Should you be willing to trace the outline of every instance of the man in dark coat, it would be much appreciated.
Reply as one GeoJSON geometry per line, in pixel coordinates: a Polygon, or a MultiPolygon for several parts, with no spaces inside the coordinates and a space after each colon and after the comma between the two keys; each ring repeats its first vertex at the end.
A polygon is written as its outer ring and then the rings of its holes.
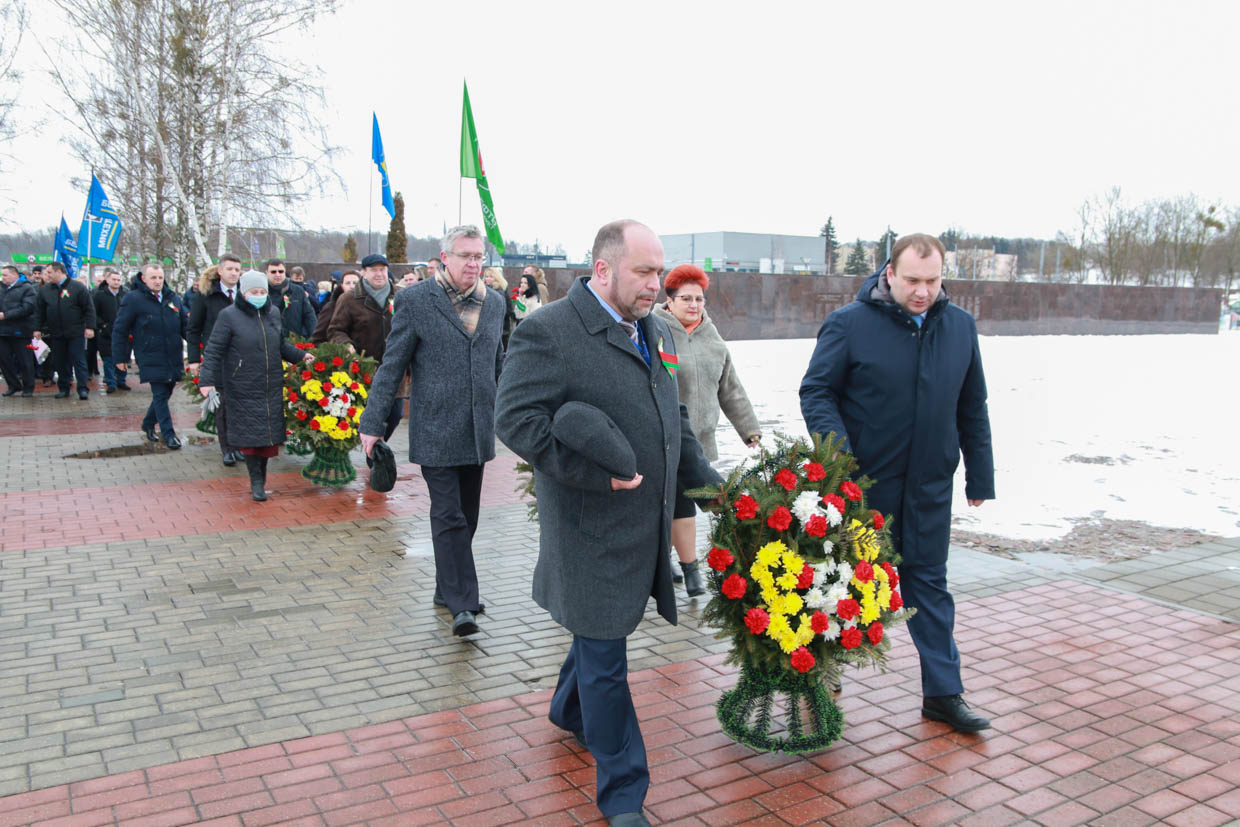
{"type": "Polygon", "coordinates": [[[672,334],[652,313],[664,267],[663,247],[651,229],[630,220],[604,225],[593,244],[593,275],[576,280],[564,301],[549,304],[527,318],[512,334],[497,404],[496,431],[504,443],[533,466],[539,506],[540,553],[533,577],[533,598],[574,636],[550,707],[551,722],[573,733],[597,759],[597,805],[612,825],[648,825],[641,811],[649,782],[645,749],[627,684],[626,638],[637,626],[652,595],[660,614],[671,623],[678,621],[668,553],[677,482],[689,489],[722,482],[703,454],[678,395],[677,381],[660,356],[674,354],[672,334]],[[614,440],[629,463],[623,470],[595,448],[614,440]],[[595,414],[561,430],[562,412],[578,405],[595,414]]]}
{"type": "Polygon", "coordinates": [[[281,311],[283,336],[287,337],[289,333],[294,333],[309,340],[315,328],[317,317],[314,307],[302,288],[287,279],[285,262],[273,258],[266,263],[266,273],[269,284],[269,299],[281,311]]]}
{"type": "MultiPolygon", "coordinates": [[[[362,260],[362,278],[354,288],[337,299],[327,331],[327,336],[331,341],[352,346],[356,350],[382,362],[385,354],[385,343],[392,326],[394,305],[397,287],[390,277],[386,258],[379,254],[370,254],[362,260]]],[[[398,389],[386,422],[383,439],[387,441],[396,430],[402,418],[405,394],[398,389]]]]}
{"type": "Polygon", "coordinates": [[[112,356],[112,337],[113,327],[118,314],[121,302],[128,291],[122,284],[122,277],[119,271],[110,269],[106,273],[103,281],[95,290],[93,296],[98,327],[96,339],[100,355],[102,356],[105,387],[104,394],[110,394],[119,390],[129,391],[126,369],[117,369],[112,356]]]}
{"type": "Polygon", "coordinates": [[[495,456],[495,392],[503,361],[501,338],[505,302],[480,282],[485,239],[475,226],[451,228],[442,243],[449,262],[447,272],[396,293],[391,331],[360,422],[361,440],[368,458],[375,443],[379,441],[406,371],[411,371],[412,387],[409,432],[410,460],[419,464],[430,495],[430,517],[436,566],[436,600],[453,614],[453,634],[463,637],[478,632],[476,616],[482,611],[471,542],[477,527],[484,465],[495,456]]]}
{"type": "Polygon", "coordinates": [[[802,413],[810,433],[842,436],[859,463],[859,473],[876,480],[867,497],[871,506],[894,517],[890,525],[896,552],[903,556],[898,571],[905,605],[918,609],[908,626],[921,660],[924,717],[948,723],[961,732],[989,728],[989,721],[969,709],[963,699],[959,656],[953,636],[954,604],[946,580],[954,474],[963,452],[966,469],[966,497],[972,507],[994,498],[994,472],[985,382],[975,322],[970,314],[951,303],[941,287],[943,247],[935,236],[916,234],[900,238],[892,249],[890,263],[863,283],[854,302],[829,314],[818,335],[817,345],[800,388],[802,413]]]}
{"type": "MultiPolygon", "coordinates": [[[[202,355],[209,342],[219,315],[225,309],[233,305],[240,294],[239,282],[242,272],[241,261],[236,255],[226,254],[220,258],[213,278],[210,274],[210,267],[201,277],[199,287],[199,296],[189,311],[189,320],[187,326],[187,357],[188,369],[192,375],[198,376],[201,367],[202,355]]],[[[242,458],[239,450],[230,443],[227,436],[227,403],[222,388],[216,388],[220,403],[215,412],[217,436],[223,464],[232,467],[242,458]]]]}
{"type": "Polygon", "coordinates": [[[85,340],[94,336],[96,323],[94,306],[89,288],[77,280],[69,279],[63,263],[53,261],[45,270],[45,282],[37,292],[37,329],[33,334],[35,338],[43,338],[51,349],[50,358],[55,360],[59,389],[56,398],[69,397],[72,373],[76,372],[78,397],[83,400],[88,399],[88,379],[85,352],[85,340]]]}
{"type": "Polygon", "coordinates": [[[168,403],[176,383],[184,374],[182,353],[187,321],[180,296],[165,286],[163,268],[157,263],[144,265],[138,286],[129,292],[122,301],[112,334],[112,352],[116,367],[121,368],[129,361],[131,346],[139,365],[140,381],[151,385],[152,399],[142,423],[142,431],[150,442],[159,441],[154,431],[157,422],[163,440],[169,449],[177,450],[182,446],[176,435],[168,403]]]}
{"type": "Polygon", "coordinates": [[[33,396],[35,381],[35,362],[29,346],[36,314],[36,298],[34,288],[22,279],[19,269],[12,265],[5,265],[0,272],[0,368],[8,386],[3,396],[10,397],[20,392],[25,397],[33,396]]]}

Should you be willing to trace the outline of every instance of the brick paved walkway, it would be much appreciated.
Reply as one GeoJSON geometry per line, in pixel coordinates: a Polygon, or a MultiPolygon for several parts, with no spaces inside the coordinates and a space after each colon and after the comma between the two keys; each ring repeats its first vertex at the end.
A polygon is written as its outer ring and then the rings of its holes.
{"type": "MultiPolygon", "coordinates": [[[[358,483],[333,493],[309,486],[296,473],[304,458],[277,459],[273,500],[260,506],[246,499],[244,473],[222,468],[213,442],[145,456],[82,460],[64,456],[138,443],[134,423],[150,398],[143,387],[128,395],[0,400],[0,456],[7,466],[0,590],[0,824],[109,824],[587,823],[597,820],[590,755],[544,720],[548,694],[569,639],[527,596],[538,537],[514,493],[511,454],[488,466],[478,558],[487,610],[480,635],[466,642],[451,638],[447,614],[429,603],[432,575],[424,487],[410,465],[393,497],[378,497],[358,483]]],[[[951,566],[970,701],[995,719],[993,731],[965,737],[919,718],[916,658],[904,632],[895,633],[890,672],[849,674],[841,701],[849,726],[836,746],[810,757],[760,756],[720,735],[711,704],[735,676],[722,662],[722,644],[697,623],[701,603],[681,597],[682,626],[670,627],[650,613],[629,644],[635,694],[653,769],[649,813],[660,823],[999,824],[1221,824],[1240,815],[1240,630],[1235,624],[1237,540],[1071,573],[955,549],[951,566]]],[[[178,422],[192,423],[193,410],[179,402],[178,422]]]]}

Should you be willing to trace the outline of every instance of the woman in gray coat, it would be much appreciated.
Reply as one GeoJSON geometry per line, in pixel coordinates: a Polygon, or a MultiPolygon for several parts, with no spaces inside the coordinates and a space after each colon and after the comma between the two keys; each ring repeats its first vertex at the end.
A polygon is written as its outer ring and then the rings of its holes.
{"type": "MultiPolygon", "coordinates": [[[[710,280],[701,268],[687,264],[678,266],[669,273],[663,286],[669,301],[655,311],[671,330],[679,360],[677,379],[680,401],[687,408],[692,428],[707,458],[713,462],[719,458],[714,433],[722,410],[743,441],[751,447],[756,447],[760,437],[760,427],[751,403],[736,373],[727,346],[705,312],[705,294],[710,280]]],[[[672,541],[678,555],[687,593],[692,597],[704,594],[705,588],[696,558],[696,505],[678,489],[673,515],[672,541]]]]}
{"type": "Polygon", "coordinates": [[[217,385],[229,402],[229,413],[226,420],[227,441],[244,455],[250,478],[252,499],[259,502],[268,499],[265,489],[267,461],[276,455],[286,436],[283,395],[284,371],[282,362],[313,361],[313,356],[298,349],[281,338],[281,310],[268,299],[268,284],[265,274],[250,270],[241,276],[239,293],[234,303],[220,312],[203,355],[199,388],[206,395],[217,385]]]}

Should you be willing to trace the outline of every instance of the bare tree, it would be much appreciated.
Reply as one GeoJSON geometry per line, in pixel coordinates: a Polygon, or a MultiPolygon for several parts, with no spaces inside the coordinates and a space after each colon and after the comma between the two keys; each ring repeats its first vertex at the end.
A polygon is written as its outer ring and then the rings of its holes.
{"type": "Polygon", "coordinates": [[[22,0],[0,0],[0,172],[5,162],[11,158],[3,147],[17,134],[13,116],[22,77],[16,60],[18,51],[27,27],[27,13],[22,0]]]}

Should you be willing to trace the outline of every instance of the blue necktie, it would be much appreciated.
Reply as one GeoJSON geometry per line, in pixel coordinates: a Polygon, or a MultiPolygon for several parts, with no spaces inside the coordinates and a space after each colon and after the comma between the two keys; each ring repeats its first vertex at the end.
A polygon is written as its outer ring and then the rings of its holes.
{"type": "Polygon", "coordinates": [[[626,332],[648,366],[651,364],[650,356],[644,341],[644,337],[635,322],[620,319],[619,323],[626,332]]]}
{"type": "Polygon", "coordinates": [[[924,321],[924,316],[920,315],[916,315],[912,317],[918,328],[922,328],[924,321]]]}

